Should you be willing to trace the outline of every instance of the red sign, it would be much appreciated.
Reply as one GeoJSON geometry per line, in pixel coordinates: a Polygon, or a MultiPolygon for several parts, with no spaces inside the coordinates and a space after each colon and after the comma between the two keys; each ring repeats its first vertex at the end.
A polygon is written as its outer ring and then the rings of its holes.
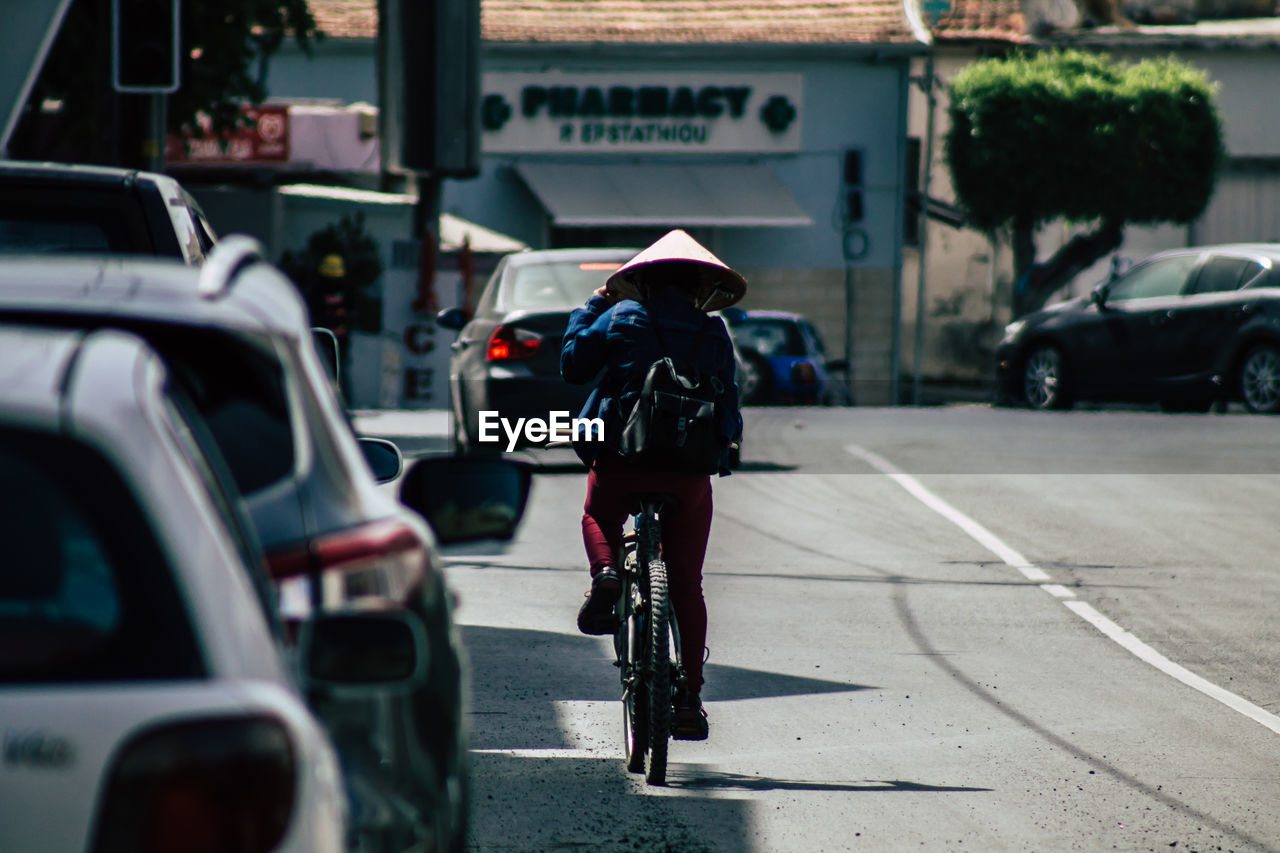
{"type": "Polygon", "coordinates": [[[166,162],[173,163],[228,165],[261,162],[286,162],[290,158],[288,106],[263,106],[244,109],[244,113],[255,125],[214,137],[206,119],[202,119],[203,136],[169,134],[166,146],[166,162]]]}

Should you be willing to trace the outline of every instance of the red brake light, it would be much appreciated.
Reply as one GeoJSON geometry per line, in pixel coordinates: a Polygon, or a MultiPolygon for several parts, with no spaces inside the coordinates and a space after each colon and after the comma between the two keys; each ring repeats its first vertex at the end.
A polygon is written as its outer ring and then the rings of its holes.
{"type": "Polygon", "coordinates": [[[618,269],[623,265],[618,262],[584,262],[579,264],[579,269],[585,271],[613,271],[618,269]]]}
{"type": "Polygon", "coordinates": [[[791,376],[793,384],[803,387],[813,386],[817,384],[817,377],[816,372],[812,364],[806,361],[794,362],[791,369],[791,376]]]}
{"type": "Polygon", "coordinates": [[[263,853],[277,848],[289,826],[296,795],[296,764],[288,732],[278,720],[268,717],[237,717],[176,724],[145,731],[123,747],[111,768],[97,831],[94,852],[137,851],[144,853],[263,853]]]}
{"type": "Polygon", "coordinates": [[[528,330],[501,325],[496,328],[489,339],[486,350],[486,361],[509,361],[527,358],[538,352],[543,340],[541,336],[528,330]]]}
{"type": "Polygon", "coordinates": [[[310,571],[320,572],[333,569],[344,571],[357,571],[371,563],[404,556],[415,558],[425,553],[423,540],[415,529],[401,519],[389,518],[356,526],[314,538],[308,546],[273,553],[268,556],[268,570],[274,579],[281,580],[306,574],[310,571]]]}

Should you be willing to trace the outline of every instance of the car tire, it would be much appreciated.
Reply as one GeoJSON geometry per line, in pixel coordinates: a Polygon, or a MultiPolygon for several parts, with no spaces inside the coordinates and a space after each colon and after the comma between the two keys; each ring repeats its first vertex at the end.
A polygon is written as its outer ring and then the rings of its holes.
{"type": "Polygon", "coordinates": [[[1038,345],[1031,349],[1023,362],[1022,379],[1022,389],[1023,399],[1030,408],[1041,410],[1057,410],[1070,408],[1073,403],[1066,375],[1065,360],[1060,350],[1053,345],[1038,345]]]}
{"type": "Polygon", "coordinates": [[[1280,411],[1280,348],[1272,344],[1263,344],[1254,347],[1247,352],[1241,361],[1237,374],[1237,387],[1244,405],[1250,412],[1262,414],[1274,414],[1280,411]]]}
{"type": "Polygon", "coordinates": [[[754,374],[754,382],[749,383],[749,390],[740,400],[741,405],[763,405],[771,401],[774,393],[774,378],[771,365],[768,360],[754,350],[744,349],[742,355],[744,366],[754,374]]]}

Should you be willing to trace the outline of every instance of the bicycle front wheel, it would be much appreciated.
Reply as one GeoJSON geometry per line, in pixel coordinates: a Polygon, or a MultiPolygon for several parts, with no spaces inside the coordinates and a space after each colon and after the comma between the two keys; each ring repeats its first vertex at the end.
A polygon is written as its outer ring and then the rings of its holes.
{"type": "Polygon", "coordinates": [[[670,607],[665,562],[653,559],[649,564],[649,642],[648,646],[649,682],[648,700],[649,768],[646,778],[650,784],[665,785],[665,780],[672,713],[672,699],[670,629],[670,607]]]}

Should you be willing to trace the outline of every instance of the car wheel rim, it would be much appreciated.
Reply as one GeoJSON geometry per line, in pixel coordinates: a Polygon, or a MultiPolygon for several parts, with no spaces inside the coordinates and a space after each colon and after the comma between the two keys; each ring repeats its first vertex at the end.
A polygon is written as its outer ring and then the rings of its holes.
{"type": "Polygon", "coordinates": [[[1038,408],[1046,407],[1055,397],[1059,383],[1059,360],[1055,351],[1046,349],[1036,352],[1028,361],[1025,372],[1024,389],[1028,403],[1038,408]]]}
{"type": "Polygon", "coordinates": [[[1251,409],[1262,411],[1270,411],[1280,407],[1280,355],[1271,350],[1263,350],[1252,355],[1247,361],[1242,372],[1242,391],[1246,402],[1251,409]]]}

